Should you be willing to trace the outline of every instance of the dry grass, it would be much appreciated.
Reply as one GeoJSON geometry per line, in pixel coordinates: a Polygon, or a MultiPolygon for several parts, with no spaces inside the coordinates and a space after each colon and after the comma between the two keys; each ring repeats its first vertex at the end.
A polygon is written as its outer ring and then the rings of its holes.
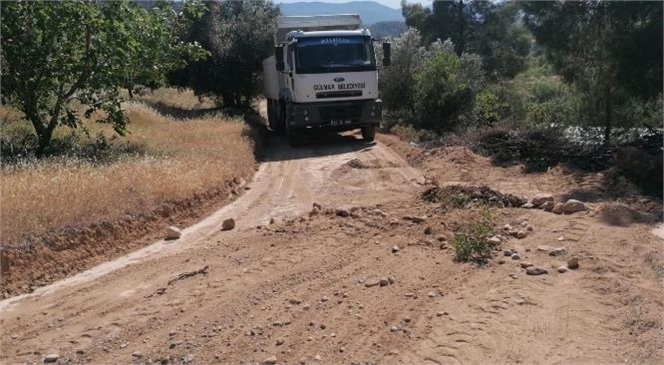
{"type": "MultiPolygon", "coordinates": [[[[110,139],[112,145],[133,145],[141,154],[123,154],[108,164],[69,157],[63,157],[46,160],[25,162],[2,167],[0,177],[2,204],[2,218],[0,225],[3,242],[15,242],[26,234],[36,235],[70,225],[91,223],[103,219],[113,220],[132,213],[149,211],[165,201],[186,199],[197,193],[212,189],[237,176],[249,177],[255,166],[252,143],[248,136],[247,127],[239,120],[217,117],[183,121],[166,118],[150,108],[138,103],[127,103],[126,108],[130,122],[129,129],[131,133],[125,138],[110,139]]],[[[177,103],[182,94],[173,92],[169,95],[153,96],[167,103],[177,103]]],[[[90,129],[111,136],[109,126],[91,125],[90,129]]],[[[182,98],[181,105],[194,106],[189,98],[182,98]]]]}

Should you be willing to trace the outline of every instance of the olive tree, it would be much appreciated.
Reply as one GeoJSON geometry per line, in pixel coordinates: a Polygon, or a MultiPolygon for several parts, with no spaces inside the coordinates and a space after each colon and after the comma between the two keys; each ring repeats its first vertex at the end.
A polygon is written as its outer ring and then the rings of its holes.
{"type": "Polygon", "coordinates": [[[1,45],[0,60],[2,79],[1,90],[3,101],[19,108],[34,128],[39,142],[37,155],[43,155],[50,145],[54,130],[60,125],[75,127],[81,123],[80,107],[89,118],[95,110],[100,110],[104,116],[97,121],[112,124],[116,132],[122,135],[125,131],[127,122],[121,107],[120,88],[132,89],[140,83],[155,87],[165,80],[165,73],[185,64],[186,58],[200,58],[206,53],[196,45],[180,42],[177,37],[177,16],[166,3],[152,10],[143,9],[126,0],[117,1],[1,2],[1,45]]]}

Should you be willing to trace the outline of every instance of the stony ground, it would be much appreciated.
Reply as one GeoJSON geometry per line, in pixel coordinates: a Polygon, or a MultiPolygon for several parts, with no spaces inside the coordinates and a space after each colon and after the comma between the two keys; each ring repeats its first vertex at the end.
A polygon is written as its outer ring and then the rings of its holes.
{"type": "Polygon", "coordinates": [[[663,239],[654,235],[650,217],[629,207],[600,199],[563,204],[572,198],[583,201],[581,192],[599,189],[597,176],[573,177],[557,169],[543,174],[523,174],[518,167],[496,168],[485,159],[459,147],[424,152],[384,135],[376,145],[367,145],[347,136],[296,149],[288,148],[283,140],[273,140],[263,164],[241,198],[194,226],[182,229],[179,239],[164,241],[32,293],[0,302],[2,363],[87,363],[178,364],[251,363],[274,364],[331,363],[359,364],[560,363],[663,363],[664,328],[661,320],[664,270],[663,239]],[[482,265],[455,261],[454,236],[466,231],[489,212],[493,234],[487,240],[493,256],[482,265]],[[233,217],[236,226],[223,231],[224,221],[233,217]]]}

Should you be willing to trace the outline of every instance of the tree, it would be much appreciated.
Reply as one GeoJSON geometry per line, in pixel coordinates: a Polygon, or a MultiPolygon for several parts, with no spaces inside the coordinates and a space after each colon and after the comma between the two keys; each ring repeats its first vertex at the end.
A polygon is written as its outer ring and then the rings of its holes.
{"type": "Polygon", "coordinates": [[[421,70],[416,76],[415,108],[419,119],[419,126],[423,128],[444,131],[453,130],[462,125],[467,125],[472,119],[472,112],[475,96],[485,85],[481,59],[477,55],[465,53],[459,57],[454,51],[455,47],[449,40],[443,43],[439,41],[431,45],[428,56],[421,70]]]}
{"type": "Polygon", "coordinates": [[[505,78],[512,78],[526,67],[526,57],[529,52],[531,40],[528,31],[518,22],[519,10],[517,4],[501,2],[456,0],[454,1],[434,1],[431,10],[419,4],[409,4],[402,1],[402,12],[408,26],[414,27],[420,30],[426,43],[431,43],[438,39],[443,40],[450,39],[455,45],[455,50],[458,56],[465,52],[474,53],[480,55],[484,61],[483,66],[488,76],[494,79],[505,78]]]}
{"type": "MultiPolygon", "coordinates": [[[[410,112],[415,112],[415,89],[416,85],[415,76],[421,69],[427,57],[427,50],[423,45],[419,31],[411,28],[400,37],[393,40],[392,45],[391,66],[385,68],[380,71],[379,83],[380,95],[387,109],[394,111],[399,111],[406,110],[410,112]]],[[[381,47],[376,47],[377,59],[382,59],[382,51],[381,47]]]]}
{"type": "Polygon", "coordinates": [[[17,106],[33,126],[39,142],[37,156],[43,155],[50,145],[54,130],[59,124],[75,128],[81,121],[75,102],[86,109],[84,115],[89,118],[95,110],[102,110],[106,116],[97,121],[112,124],[117,133],[124,134],[127,121],[122,111],[118,88],[135,88],[138,82],[154,86],[164,81],[164,73],[183,64],[184,55],[202,57],[200,48],[191,44],[181,43],[170,33],[174,14],[165,10],[149,12],[128,1],[98,2],[82,1],[58,2],[3,2],[1,12],[2,49],[0,55],[2,78],[1,91],[3,101],[17,106]]]}
{"type": "Polygon", "coordinates": [[[604,125],[604,142],[609,143],[615,121],[613,117],[617,109],[630,103],[634,97],[644,101],[661,96],[662,74],[662,15],[663,3],[634,1],[626,2],[588,1],[576,2],[531,2],[522,4],[525,14],[524,20],[535,36],[538,43],[545,48],[547,57],[567,82],[573,84],[585,94],[584,116],[591,125],[604,125]]]}
{"type": "Polygon", "coordinates": [[[263,58],[267,58],[273,50],[273,23],[280,10],[270,1],[263,0],[205,2],[205,14],[191,26],[185,40],[199,42],[212,56],[208,59],[192,63],[185,69],[171,75],[171,80],[181,86],[189,86],[199,95],[215,95],[221,97],[225,106],[236,107],[244,105],[259,92],[258,82],[263,58]]]}

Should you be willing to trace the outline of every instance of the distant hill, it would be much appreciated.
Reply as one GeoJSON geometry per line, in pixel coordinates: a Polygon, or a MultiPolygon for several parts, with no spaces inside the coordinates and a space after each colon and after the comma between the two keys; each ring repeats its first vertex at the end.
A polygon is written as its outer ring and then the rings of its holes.
{"type": "Polygon", "coordinates": [[[281,3],[279,6],[283,15],[319,15],[342,14],[359,14],[365,26],[369,26],[375,23],[385,21],[399,21],[403,22],[404,19],[400,10],[391,8],[372,1],[353,1],[346,3],[303,2],[287,3],[281,3]]]}

